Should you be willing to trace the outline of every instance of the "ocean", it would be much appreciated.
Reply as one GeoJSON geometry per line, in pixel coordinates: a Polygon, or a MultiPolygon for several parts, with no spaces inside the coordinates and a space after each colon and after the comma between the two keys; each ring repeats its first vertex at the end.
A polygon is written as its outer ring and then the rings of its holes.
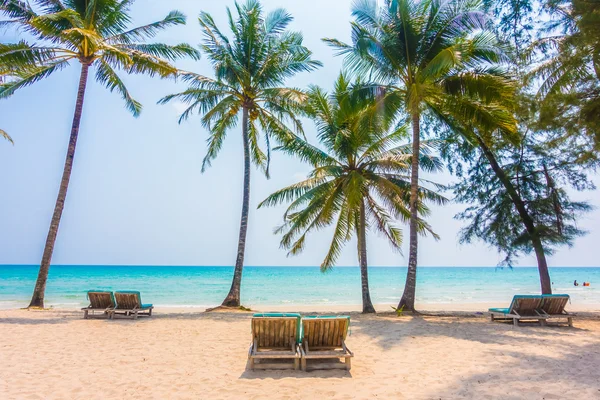
{"type": "MultiPolygon", "coordinates": [[[[74,266],[52,266],[47,284],[46,305],[61,308],[73,308],[87,305],[86,291],[92,289],[115,290],[141,290],[144,302],[150,302],[159,307],[206,307],[219,305],[229,290],[233,267],[125,266],[74,266]]],[[[306,306],[315,305],[320,307],[361,304],[359,267],[338,267],[326,273],[321,273],[318,267],[245,267],[242,285],[242,303],[248,307],[297,305],[306,306]]],[[[422,267],[418,269],[417,303],[433,304],[496,303],[500,306],[507,305],[514,294],[539,294],[539,279],[536,267],[521,267],[500,269],[491,267],[422,267]]],[[[600,305],[600,268],[550,267],[554,293],[570,293],[574,305],[600,305]],[[573,280],[591,282],[591,287],[573,286],[573,280]]],[[[20,265],[0,265],[0,308],[27,307],[37,276],[38,266],[20,265]]],[[[404,286],[406,267],[370,267],[369,276],[372,301],[376,304],[397,304],[404,286]]]]}

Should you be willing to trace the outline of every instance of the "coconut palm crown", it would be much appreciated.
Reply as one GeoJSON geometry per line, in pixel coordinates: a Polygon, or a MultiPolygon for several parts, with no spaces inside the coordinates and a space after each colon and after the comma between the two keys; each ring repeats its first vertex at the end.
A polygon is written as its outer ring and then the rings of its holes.
{"type": "Polygon", "coordinates": [[[145,43],[159,32],[167,28],[185,23],[185,16],[177,11],[172,11],[162,20],[135,28],[130,29],[131,18],[128,11],[134,0],[37,0],[32,2],[15,0],[0,0],[0,13],[9,18],[0,22],[2,28],[12,27],[22,30],[31,36],[35,42],[30,43],[24,40],[17,43],[0,43],[0,75],[9,78],[0,85],[0,99],[8,97],[20,89],[35,83],[70,65],[72,61],[79,62],[81,69],[73,120],[63,174],[30,307],[43,307],[47,277],[69,184],[75,153],[90,68],[94,68],[96,80],[111,90],[120,93],[128,109],[136,116],[141,112],[142,105],[132,97],[117,71],[122,71],[129,74],[143,74],[162,77],[175,77],[178,71],[171,62],[181,57],[187,56],[198,59],[199,52],[187,44],[169,45],[161,43],[145,43]]]}
{"type": "MultiPolygon", "coordinates": [[[[413,155],[420,151],[419,142],[422,134],[421,121],[424,116],[443,122],[451,117],[469,123],[515,131],[514,119],[497,119],[497,105],[490,103],[495,99],[513,95],[513,90],[506,90],[506,76],[498,63],[504,59],[503,51],[494,34],[487,29],[488,20],[480,0],[423,0],[388,0],[380,7],[375,0],[358,0],[353,5],[352,44],[347,44],[335,39],[323,39],[336,49],[339,55],[344,55],[346,67],[358,76],[369,76],[379,84],[366,85],[365,89],[375,91],[383,97],[382,103],[406,117],[412,124],[413,155]]],[[[413,157],[411,166],[410,237],[408,268],[405,290],[398,307],[414,311],[416,280],[418,237],[418,209],[419,157],[413,157]]]]}
{"type": "MultiPolygon", "coordinates": [[[[284,216],[285,223],[275,231],[282,234],[281,246],[289,250],[289,255],[298,254],[304,249],[307,234],[331,225],[335,226],[332,240],[328,251],[321,265],[323,272],[333,267],[344,245],[356,233],[358,240],[358,251],[361,270],[363,313],[375,312],[370,298],[367,269],[366,231],[373,230],[383,235],[389,242],[393,249],[400,250],[402,242],[402,232],[395,222],[409,220],[411,145],[399,145],[407,136],[404,126],[392,130],[393,118],[385,117],[385,111],[378,108],[376,103],[353,90],[347,77],[341,74],[336,82],[334,91],[330,96],[317,86],[310,89],[308,109],[317,126],[318,139],[324,150],[310,144],[301,138],[296,138],[280,148],[284,152],[310,163],[313,169],[306,180],[277,191],[261,203],[258,207],[271,206],[285,202],[291,202],[284,216]]],[[[421,168],[431,172],[443,168],[438,159],[430,155],[430,148],[424,143],[419,156],[421,168]]],[[[431,190],[420,187],[418,206],[421,215],[427,215],[429,211],[423,200],[430,200],[442,205],[446,200],[431,190]]],[[[419,218],[419,233],[432,232],[428,224],[419,218]]]]}
{"type": "Polygon", "coordinates": [[[17,79],[11,79],[0,86],[0,98],[8,97],[19,89],[32,84],[66,67],[74,60],[88,67],[96,67],[96,80],[112,91],[117,90],[123,98],[128,109],[137,116],[143,107],[130,94],[117,72],[140,73],[163,77],[174,77],[178,71],[170,62],[182,57],[199,58],[199,52],[187,44],[169,45],[161,43],[144,43],[159,32],[172,26],[185,24],[186,18],[180,11],[172,11],[162,20],[132,29],[128,28],[131,21],[129,9],[133,1],[129,0],[35,0],[36,9],[29,2],[14,0],[0,0],[0,12],[10,19],[0,23],[2,27],[14,27],[23,30],[32,36],[36,42],[30,43],[24,40],[17,43],[0,44],[0,69],[14,72],[17,79]]]}
{"type": "Polygon", "coordinates": [[[259,2],[255,0],[249,0],[242,4],[235,3],[237,18],[227,9],[231,39],[220,30],[211,16],[205,12],[201,14],[199,20],[204,35],[201,49],[213,66],[215,79],[194,73],[184,73],[181,77],[191,85],[187,90],[161,99],[162,104],[175,100],[183,102],[189,106],[181,115],[180,122],[197,113],[202,115],[201,120],[203,126],[209,131],[208,150],[203,162],[203,171],[209,166],[220,150],[227,133],[238,125],[241,116],[242,134],[244,149],[244,185],[242,211],[238,249],[232,286],[223,306],[240,306],[240,290],[248,222],[251,161],[269,176],[271,140],[288,141],[303,130],[299,118],[306,96],[303,90],[285,87],[285,80],[298,73],[311,71],[322,65],[319,61],[313,60],[311,51],[302,45],[303,38],[300,33],[286,30],[293,17],[281,8],[265,15],[259,2]]]}

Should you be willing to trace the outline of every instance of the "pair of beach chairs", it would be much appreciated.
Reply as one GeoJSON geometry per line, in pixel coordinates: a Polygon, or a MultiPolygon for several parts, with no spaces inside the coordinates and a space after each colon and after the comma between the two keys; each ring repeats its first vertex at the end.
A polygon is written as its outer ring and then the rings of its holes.
{"type": "Polygon", "coordinates": [[[88,291],[87,296],[90,302],[89,306],[81,309],[84,311],[84,319],[88,319],[91,313],[93,316],[95,312],[101,312],[103,316],[114,320],[115,313],[136,319],[140,316],[152,316],[153,304],[143,304],[141,300],[141,295],[139,291],[115,291],[114,293],[110,291],[88,291]]]}
{"type": "Polygon", "coordinates": [[[510,308],[490,308],[491,321],[512,321],[515,326],[518,326],[519,322],[537,322],[542,326],[546,325],[549,319],[555,319],[559,324],[566,322],[571,328],[573,325],[573,319],[575,315],[566,311],[565,308],[570,299],[569,295],[563,294],[558,294],[554,295],[515,295],[509,307],[510,308]]]}
{"type": "Polygon", "coordinates": [[[314,359],[322,362],[310,367],[316,369],[351,369],[351,360],[354,355],[345,343],[350,323],[350,316],[333,316],[303,317],[299,314],[266,313],[268,314],[254,314],[251,324],[252,338],[248,354],[249,364],[250,369],[293,369],[298,370],[300,366],[303,371],[307,371],[307,360],[314,359]],[[341,358],[345,362],[340,362],[341,358]]]}

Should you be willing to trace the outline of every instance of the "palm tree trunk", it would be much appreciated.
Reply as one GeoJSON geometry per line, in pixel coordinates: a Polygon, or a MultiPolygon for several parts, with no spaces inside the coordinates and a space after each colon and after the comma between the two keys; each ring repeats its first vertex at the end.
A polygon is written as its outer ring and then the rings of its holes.
{"type": "Polygon", "coordinates": [[[32,308],[43,308],[46,284],[55,243],[61,218],[68,189],[74,158],[82,113],[88,76],[89,64],[82,63],[76,103],[69,143],[60,187],[46,242],[44,251],[35,287],[29,307],[32,308]]]}
{"type": "Polygon", "coordinates": [[[494,172],[507,191],[526,229],[530,236],[537,260],[542,294],[552,294],[551,281],[544,249],[533,220],[528,212],[524,202],[502,168],[498,163],[493,153],[479,136],[475,135],[477,141],[483,153],[488,160],[494,172]]]}
{"type": "Polygon", "coordinates": [[[231,307],[239,307],[241,303],[240,300],[240,291],[242,276],[248,223],[250,188],[250,159],[249,136],[249,110],[245,106],[243,109],[243,137],[244,159],[244,169],[243,198],[242,211],[239,235],[237,257],[232,284],[229,293],[221,305],[231,307]]]}
{"type": "Polygon", "coordinates": [[[361,203],[360,219],[358,243],[358,249],[361,274],[362,300],[363,309],[361,313],[376,313],[370,297],[368,278],[367,247],[366,249],[366,221],[364,199],[361,203]]]}
{"type": "Polygon", "coordinates": [[[416,283],[418,244],[418,213],[419,165],[420,141],[420,115],[416,112],[412,117],[412,129],[413,133],[412,142],[411,179],[410,208],[410,229],[409,258],[407,276],[403,295],[398,305],[398,309],[403,309],[407,311],[416,312],[415,307],[416,283]]]}

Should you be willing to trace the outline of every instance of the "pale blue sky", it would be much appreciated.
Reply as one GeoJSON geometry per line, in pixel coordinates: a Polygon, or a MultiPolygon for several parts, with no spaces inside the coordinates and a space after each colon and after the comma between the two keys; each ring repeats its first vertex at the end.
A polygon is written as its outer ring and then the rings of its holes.
{"type": "MultiPolygon", "coordinates": [[[[142,115],[136,120],[125,109],[119,96],[92,82],[88,88],[73,174],[53,259],[53,264],[218,265],[233,265],[235,258],[241,205],[242,147],[239,129],[231,131],[219,157],[205,174],[199,173],[207,136],[196,117],[181,125],[176,124],[182,104],[156,105],[156,101],[164,95],[184,88],[183,84],[140,76],[124,77],[131,93],[145,105],[142,115]]],[[[0,140],[0,264],[36,264],[40,261],[62,171],[74,105],[79,66],[74,65],[0,103],[0,126],[12,135],[16,146],[0,140]]],[[[276,153],[272,165],[272,180],[267,180],[255,170],[252,178],[250,223],[245,265],[320,265],[330,238],[329,229],[309,237],[304,254],[289,259],[279,247],[279,238],[273,235],[273,228],[280,223],[284,207],[256,210],[256,205],[270,193],[303,177],[310,167],[276,153]]],[[[323,37],[349,38],[350,0],[264,0],[265,11],[282,5],[296,17],[291,27],[304,33],[305,43],[326,66],[315,72],[300,75],[288,83],[302,87],[315,83],[329,90],[343,63],[319,40],[323,37]]],[[[502,257],[482,243],[460,246],[456,235],[462,223],[452,218],[463,206],[435,207],[430,221],[442,240],[420,239],[419,264],[424,266],[495,265],[502,257]]],[[[132,8],[134,22],[139,25],[159,19],[173,9],[179,9],[188,16],[188,25],[171,29],[156,39],[161,41],[199,43],[201,38],[197,17],[201,10],[211,13],[219,25],[225,27],[225,5],[233,5],[233,1],[186,0],[146,0],[136,2],[132,8]]],[[[550,258],[550,264],[556,266],[600,266],[592,245],[600,243],[600,211],[595,211],[580,221],[580,226],[593,232],[577,241],[573,249],[562,249],[550,258]]],[[[382,238],[371,234],[368,239],[370,265],[406,266],[406,258],[392,251],[382,238]]],[[[178,67],[206,74],[212,74],[208,61],[180,61],[178,67]]],[[[339,265],[356,265],[356,249],[352,241],[339,259],[339,265]]],[[[600,206],[597,192],[586,192],[575,196],[600,206]]],[[[1,32],[1,41],[14,41],[19,37],[12,32],[1,32]]],[[[309,139],[314,139],[314,126],[306,122],[305,127],[309,139]]],[[[522,258],[520,265],[534,265],[534,258],[522,258]]],[[[443,173],[435,179],[444,183],[453,178],[443,173]]],[[[406,239],[403,253],[407,255],[408,227],[404,226],[406,239]]]]}

